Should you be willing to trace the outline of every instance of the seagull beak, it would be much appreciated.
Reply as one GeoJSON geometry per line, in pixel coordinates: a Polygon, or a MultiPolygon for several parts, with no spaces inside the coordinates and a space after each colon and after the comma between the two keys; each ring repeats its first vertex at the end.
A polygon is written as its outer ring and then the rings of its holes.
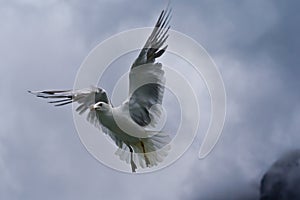
{"type": "Polygon", "coordinates": [[[93,111],[100,107],[99,104],[99,102],[95,104],[90,106],[90,110],[93,111]]]}
{"type": "Polygon", "coordinates": [[[90,107],[90,111],[94,111],[95,110],[94,105],[91,105],[90,107]]]}
{"type": "Polygon", "coordinates": [[[95,111],[96,109],[97,107],[98,109],[98,105],[95,104],[90,106],[90,111],[95,111]]]}

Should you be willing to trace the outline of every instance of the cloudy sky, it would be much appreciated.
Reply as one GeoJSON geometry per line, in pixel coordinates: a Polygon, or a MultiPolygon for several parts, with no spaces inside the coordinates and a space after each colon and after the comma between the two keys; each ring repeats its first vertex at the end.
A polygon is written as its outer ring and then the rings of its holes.
{"type": "Polygon", "coordinates": [[[257,199],[259,194],[259,182],[263,174],[280,155],[289,150],[299,147],[300,139],[300,119],[299,92],[300,58],[298,49],[300,45],[299,11],[300,5],[299,1],[223,0],[173,0],[172,5],[173,9],[172,28],[188,35],[204,46],[219,68],[224,80],[227,96],[227,117],[223,133],[217,145],[205,160],[198,160],[197,156],[202,136],[198,137],[187,152],[174,164],[162,170],[150,174],[132,175],[118,172],[101,164],[90,155],[81,143],[73,123],[71,107],[54,108],[44,102],[34,98],[27,93],[27,89],[62,88],[72,88],[77,71],[84,58],[97,44],[114,34],[130,29],[153,25],[166,2],[157,0],[116,0],[112,1],[54,0],[0,0],[0,124],[0,199],[122,199],[203,199],[207,200],[230,199],[257,199]]]}

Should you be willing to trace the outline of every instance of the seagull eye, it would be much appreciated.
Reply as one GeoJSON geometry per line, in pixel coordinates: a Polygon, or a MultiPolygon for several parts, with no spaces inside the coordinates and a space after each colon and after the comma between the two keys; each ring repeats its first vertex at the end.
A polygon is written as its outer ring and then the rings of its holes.
{"type": "Polygon", "coordinates": [[[99,106],[102,107],[103,103],[100,103],[99,106]]]}

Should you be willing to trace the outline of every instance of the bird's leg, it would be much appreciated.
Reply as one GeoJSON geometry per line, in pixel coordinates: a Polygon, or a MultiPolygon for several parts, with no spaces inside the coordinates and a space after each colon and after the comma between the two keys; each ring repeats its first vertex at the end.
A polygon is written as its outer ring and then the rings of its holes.
{"type": "Polygon", "coordinates": [[[137,167],[134,162],[133,159],[133,150],[131,146],[128,146],[130,150],[131,154],[131,164],[132,172],[136,172],[137,167]]]}
{"type": "Polygon", "coordinates": [[[150,166],[150,162],[147,156],[146,155],[145,147],[143,142],[141,142],[141,144],[143,151],[144,156],[147,168],[148,167],[150,166]]]}

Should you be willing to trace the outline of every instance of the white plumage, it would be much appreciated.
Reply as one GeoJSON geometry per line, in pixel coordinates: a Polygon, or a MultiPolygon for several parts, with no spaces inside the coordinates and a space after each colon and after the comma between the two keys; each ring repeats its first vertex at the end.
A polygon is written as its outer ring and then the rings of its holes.
{"type": "Polygon", "coordinates": [[[47,90],[34,92],[28,91],[40,98],[55,99],[49,102],[55,104],[55,106],[60,106],[75,102],[79,104],[76,110],[80,115],[88,111],[87,120],[97,127],[101,127],[103,131],[114,141],[118,148],[115,154],[122,160],[130,164],[133,172],[139,167],[145,168],[155,166],[165,158],[170,147],[168,145],[170,139],[168,134],[153,129],[161,119],[162,109],[162,101],[164,93],[165,78],[162,64],[156,62],[156,58],[160,57],[165,51],[168,46],[163,46],[168,37],[169,23],[171,10],[167,9],[162,11],[154,28],[145,45],[131,67],[129,75],[129,95],[126,101],[117,107],[113,107],[104,89],[95,87],[73,91],[71,90],[47,90]]]}

